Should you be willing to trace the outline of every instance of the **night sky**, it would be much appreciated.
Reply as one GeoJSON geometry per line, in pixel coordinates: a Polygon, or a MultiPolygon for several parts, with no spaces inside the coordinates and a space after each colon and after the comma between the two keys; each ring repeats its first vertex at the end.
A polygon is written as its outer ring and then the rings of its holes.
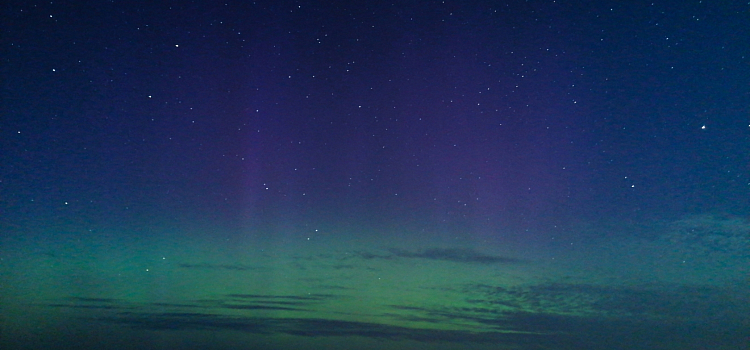
{"type": "Polygon", "coordinates": [[[174,349],[372,349],[731,350],[749,348],[750,312],[750,4],[748,0],[588,1],[193,1],[9,1],[0,12],[0,349],[174,349]]]}
{"type": "Polygon", "coordinates": [[[505,229],[547,231],[576,221],[636,220],[705,212],[746,214],[750,208],[750,14],[744,1],[482,1],[330,2],[147,2],[11,2],[4,6],[2,25],[2,96],[0,192],[4,223],[15,227],[42,223],[123,226],[202,223],[239,231],[270,228],[308,231],[336,227],[406,227],[437,232],[505,229]]]}

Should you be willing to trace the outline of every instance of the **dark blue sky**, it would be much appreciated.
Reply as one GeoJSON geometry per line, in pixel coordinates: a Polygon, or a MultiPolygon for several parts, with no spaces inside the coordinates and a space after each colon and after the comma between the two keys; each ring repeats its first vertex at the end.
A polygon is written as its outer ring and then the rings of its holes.
{"type": "Polygon", "coordinates": [[[197,221],[237,227],[300,225],[311,220],[336,226],[380,225],[460,231],[473,227],[548,227],[580,220],[669,217],[691,212],[747,213],[750,203],[750,7],[741,1],[516,1],[510,2],[428,1],[358,4],[350,2],[143,2],[72,3],[12,1],[3,8],[0,196],[4,219],[10,225],[45,222],[143,225],[148,222],[197,221]]]}

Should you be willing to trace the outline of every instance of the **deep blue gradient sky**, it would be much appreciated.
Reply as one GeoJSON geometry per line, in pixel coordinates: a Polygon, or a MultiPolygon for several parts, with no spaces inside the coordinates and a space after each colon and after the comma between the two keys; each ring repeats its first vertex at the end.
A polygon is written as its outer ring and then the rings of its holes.
{"type": "Polygon", "coordinates": [[[2,8],[2,98],[0,122],[2,220],[13,227],[49,221],[87,225],[140,225],[157,222],[206,223],[244,229],[314,225],[408,227],[452,231],[502,227],[543,229],[580,220],[641,219],[707,212],[746,214],[750,208],[750,5],[742,1],[690,1],[421,1],[356,3],[290,1],[248,2],[44,2],[12,1],[2,8]]]}

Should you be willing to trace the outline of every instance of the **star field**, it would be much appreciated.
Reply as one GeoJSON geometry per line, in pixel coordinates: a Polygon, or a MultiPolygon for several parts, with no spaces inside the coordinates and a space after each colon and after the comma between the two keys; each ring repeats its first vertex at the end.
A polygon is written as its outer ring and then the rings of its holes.
{"type": "Polygon", "coordinates": [[[347,217],[366,221],[415,222],[428,226],[511,225],[517,228],[563,224],[572,217],[666,216],[705,209],[740,213],[748,207],[748,93],[747,4],[736,2],[715,4],[698,1],[577,4],[557,1],[525,1],[502,3],[437,1],[387,4],[225,2],[220,4],[159,3],[137,8],[117,1],[94,5],[49,2],[9,4],[4,13],[3,190],[9,209],[30,216],[68,216],[60,209],[110,221],[112,216],[138,221],[141,216],[193,217],[246,225],[301,219],[347,217]]]}

